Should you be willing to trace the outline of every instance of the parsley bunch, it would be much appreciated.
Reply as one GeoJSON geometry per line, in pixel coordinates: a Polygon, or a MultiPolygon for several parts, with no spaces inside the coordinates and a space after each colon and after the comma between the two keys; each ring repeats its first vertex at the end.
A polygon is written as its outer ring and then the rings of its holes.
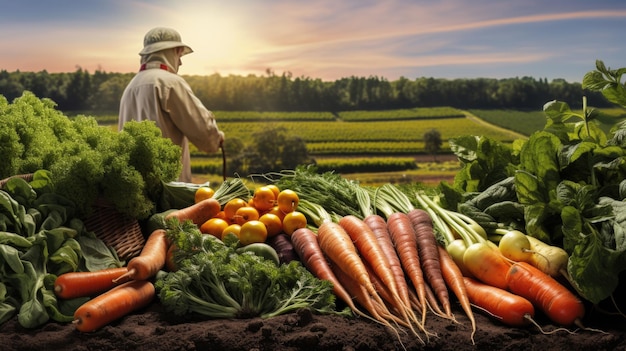
{"type": "Polygon", "coordinates": [[[121,133],[107,126],[99,126],[94,118],[82,115],[71,119],[56,110],[54,102],[48,99],[39,99],[30,92],[26,92],[10,104],[0,95],[0,151],[5,159],[0,164],[0,179],[16,174],[33,173],[39,169],[50,170],[55,192],[75,202],[79,217],[88,216],[93,210],[93,206],[99,198],[103,198],[114,206],[119,212],[138,219],[146,218],[155,212],[156,204],[163,190],[163,184],[175,180],[178,176],[182,167],[180,160],[181,150],[168,139],[162,137],[161,132],[152,121],[127,123],[121,133]]]}

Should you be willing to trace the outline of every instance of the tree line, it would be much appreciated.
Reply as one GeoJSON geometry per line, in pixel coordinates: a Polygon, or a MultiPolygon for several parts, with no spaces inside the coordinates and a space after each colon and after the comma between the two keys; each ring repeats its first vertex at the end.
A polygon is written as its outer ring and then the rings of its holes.
{"type": "MultiPolygon", "coordinates": [[[[557,79],[548,82],[546,78],[519,77],[500,79],[485,78],[459,79],[420,78],[410,79],[403,77],[393,81],[378,76],[360,77],[353,76],[330,81],[307,77],[295,77],[289,72],[278,75],[268,69],[263,76],[251,75],[184,75],[196,95],[209,109],[219,111],[322,111],[383,110],[418,107],[450,106],[463,109],[478,108],[538,110],[547,102],[555,99],[566,102],[573,108],[581,107],[582,96],[586,95],[591,106],[600,107],[611,106],[601,94],[583,91],[580,83],[557,79]]],[[[117,113],[122,92],[135,73],[116,73],[97,70],[93,73],[78,67],[75,72],[50,73],[46,71],[28,72],[0,70],[0,94],[10,101],[19,96],[26,90],[34,93],[38,98],[51,98],[62,111],[94,111],[117,113]]]]}

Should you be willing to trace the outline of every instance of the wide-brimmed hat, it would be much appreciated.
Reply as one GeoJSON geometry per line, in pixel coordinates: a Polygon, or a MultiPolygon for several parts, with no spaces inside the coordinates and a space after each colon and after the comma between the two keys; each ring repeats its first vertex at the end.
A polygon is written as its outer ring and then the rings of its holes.
{"type": "Polygon", "coordinates": [[[144,46],[139,54],[142,55],[150,54],[156,52],[167,49],[179,47],[183,47],[184,50],[181,56],[194,52],[187,44],[182,43],[180,34],[174,29],[162,27],[157,27],[148,31],[144,37],[144,46]]]}

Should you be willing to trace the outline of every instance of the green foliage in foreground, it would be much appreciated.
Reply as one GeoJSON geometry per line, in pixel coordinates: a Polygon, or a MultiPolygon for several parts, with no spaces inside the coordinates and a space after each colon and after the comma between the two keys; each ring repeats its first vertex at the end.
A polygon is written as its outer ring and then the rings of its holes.
{"type": "Polygon", "coordinates": [[[134,218],[147,218],[155,209],[154,202],[159,198],[163,183],[175,180],[181,172],[181,149],[163,136],[153,122],[129,122],[121,133],[107,126],[99,126],[95,118],[81,115],[71,119],[54,108],[54,103],[48,99],[39,99],[27,91],[22,97],[15,99],[10,105],[4,97],[0,95],[0,153],[4,156],[0,166],[0,179],[19,174],[29,174],[41,169],[50,170],[55,192],[62,194],[77,205],[78,217],[83,218],[89,215],[96,200],[101,196],[110,202],[117,210],[134,218]]]}
{"type": "MultiPolygon", "coordinates": [[[[511,148],[485,137],[465,136],[453,140],[453,147],[463,164],[455,179],[453,189],[442,186],[450,209],[463,211],[480,223],[495,223],[510,226],[519,225],[527,234],[565,249],[569,256],[566,274],[580,295],[595,304],[609,298],[619,283],[619,277],[626,267],[626,121],[617,122],[607,135],[596,122],[594,109],[588,109],[584,97],[582,112],[573,111],[565,102],[551,101],[543,105],[546,121],[545,128],[534,133],[528,139],[515,141],[511,148]],[[488,201],[487,206],[462,206],[469,201],[482,195],[488,201]],[[508,201],[503,201],[501,182],[511,181],[514,185],[509,192],[508,201]],[[511,208],[515,210],[521,221],[511,222],[511,208]],[[506,210],[501,206],[507,202],[506,210]]],[[[586,74],[583,85],[588,89],[602,92],[609,101],[626,109],[626,88],[620,80],[626,69],[610,70],[599,60],[596,71],[586,74]]]]}
{"type": "Polygon", "coordinates": [[[238,253],[236,249],[239,245],[238,239],[233,235],[229,235],[222,241],[211,235],[203,235],[195,224],[188,221],[181,223],[176,219],[172,219],[167,222],[167,236],[179,249],[174,252],[174,261],[179,270],[170,273],[161,272],[157,277],[155,284],[160,300],[167,310],[177,315],[193,313],[210,318],[248,318],[255,317],[268,318],[304,308],[308,308],[317,313],[328,314],[337,314],[335,307],[335,296],[332,291],[332,282],[318,279],[297,260],[278,265],[273,261],[266,259],[251,252],[238,253]]]}

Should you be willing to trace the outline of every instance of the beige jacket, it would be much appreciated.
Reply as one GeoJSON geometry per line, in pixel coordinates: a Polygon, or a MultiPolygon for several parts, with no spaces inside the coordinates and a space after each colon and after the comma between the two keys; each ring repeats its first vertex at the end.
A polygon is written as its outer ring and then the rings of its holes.
{"type": "Polygon", "coordinates": [[[136,74],[124,91],[120,104],[118,129],[121,130],[127,121],[136,120],[136,121],[149,120],[155,121],[165,137],[169,138],[182,148],[182,172],[178,180],[184,182],[191,182],[191,174],[189,142],[193,143],[199,150],[208,153],[213,153],[217,151],[223,141],[224,135],[219,129],[214,116],[194,94],[186,81],[177,74],[179,61],[178,57],[174,55],[174,48],[142,57],[142,70],[136,74]]]}

